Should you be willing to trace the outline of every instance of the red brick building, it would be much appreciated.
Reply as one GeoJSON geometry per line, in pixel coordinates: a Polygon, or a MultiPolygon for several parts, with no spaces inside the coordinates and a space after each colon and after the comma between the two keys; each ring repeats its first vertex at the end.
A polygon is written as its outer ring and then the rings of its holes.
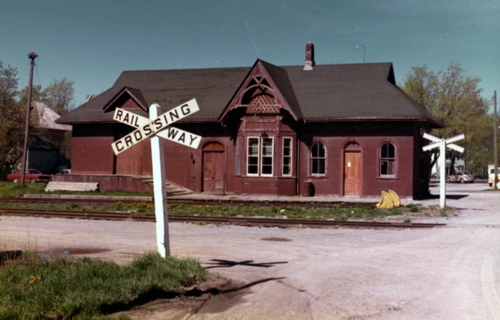
{"type": "Polygon", "coordinates": [[[304,192],[306,181],[311,182],[317,195],[379,196],[382,190],[392,189],[402,197],[417,198],[427,193],[429,157],[421,151],[424,141],[421,134],[442,125],[396,86],[392,63],[376,63],[333,65],[315,65],[313,45],[309,43],[306,47],[306,60],[304,66],[277,66],[258,59],[252,67],[203,69],[134,71],[124,71],[112,87],[61,118],[57,122],[73,125],[72,174],[93,175],[99,174],[134,175],[152,175],[150,143],[144,141],[115,157],[110,144],[134,129],[112,120],[114,110],[120,107],[148,118],[149,105],[157,102],[164,112],[193,98],[197,99],[200,111],[178,122],[173,126],[203,136],[198,151],[165,140],[166,179],[197,192],[240,194],[298,195],[304,192]]]}

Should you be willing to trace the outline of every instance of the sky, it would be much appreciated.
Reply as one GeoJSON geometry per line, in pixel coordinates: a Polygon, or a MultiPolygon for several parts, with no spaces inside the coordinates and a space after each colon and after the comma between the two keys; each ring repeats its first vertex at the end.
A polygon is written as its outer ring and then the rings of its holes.
{"type": "Polygon", "coordinates": [[[341,64],[371,62],[393,62],[397,85],[402,86],[406,75],[415,67],[426,65],[432,71],[446,70],[451,62],[461,64],[467,75],[481,78],[482,95],[491,101],[494,90],[500,90],[500,0],[237,0],[181,0],[84,0],[0,0],[0,60],[5,64],[18,69],[19,89],[29,85],[30,51],[37,54],[33,83],[45,88],[55,79],[66,78],[74,82],[75,106],[84,103],[88,94],[99,94],[112,86],[122,71],[131,70],[206,68],[251,66],[259,58],[275,65],[303,65],[305,57],[305,43],[314,43],[316,64],[341,64]]]}

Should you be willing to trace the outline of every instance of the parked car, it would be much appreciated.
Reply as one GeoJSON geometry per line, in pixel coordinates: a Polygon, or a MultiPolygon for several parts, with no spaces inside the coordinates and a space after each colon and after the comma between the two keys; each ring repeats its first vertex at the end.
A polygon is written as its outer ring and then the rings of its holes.
{"type": "MultiPolygon", "coordinates": [[[[51,180],[51,176],[46,174],[42,174],[39,170],[35,169],[27,169],[25,173],[24,181],[33,183],[41,181],[42,182],[47,182],[51,180]]],[[[7,179],[16,183],[21,180],[21,174],[23,173],[19,169],[16,173],[7,175],[7,179]]]]}
{"type": "MultiPolygon", "coordinates": [[[[490,187],[492,187],[494,182],[493,182],[495,174],[494,165],[488,165],[488,183],[490,187]]],[[[500,168],[497,168],[497,188],[499,183],[500,185],[500,168]]]]}
{"type": "Polygon", "coordinates": [[[467,172],[458,172],[458,173],[451,175],[448,176],[447,179],[448,182],[452,182],[469,183],[473,183],[474,181],[474,176],[471,174],[467,172]]]}

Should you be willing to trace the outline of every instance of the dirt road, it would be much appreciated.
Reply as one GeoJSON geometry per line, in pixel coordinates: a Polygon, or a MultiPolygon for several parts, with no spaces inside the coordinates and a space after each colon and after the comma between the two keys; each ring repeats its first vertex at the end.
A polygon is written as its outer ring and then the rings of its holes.
{"type": "MultiPolygon", "coordinates": [[[[290,229],[178,224],[170,224],[171,246],[172,256],[196,257],[211,271],[244,283],[246,289],[208,302],[194,314],[185,314],[179,318],[203,319],[500,319],[500,210],[500,192],[484,192],[486,184],[450,185],[448,205],[461,210],[457,217],[432,218],[432,221],[449,223],[448,227],[422,230],[290,229]]],[[[155,227],[153,223],[91,221],[32,218],[0,217],[0,248],[13,249],[29,249],[53,253],[63,248],[101,248],[109,251],[90,255],[124,263],[148,250],[155,250],[155,227]]],[[[433,199],[423,204],[438,204],[440,199],[433,199]]]]}

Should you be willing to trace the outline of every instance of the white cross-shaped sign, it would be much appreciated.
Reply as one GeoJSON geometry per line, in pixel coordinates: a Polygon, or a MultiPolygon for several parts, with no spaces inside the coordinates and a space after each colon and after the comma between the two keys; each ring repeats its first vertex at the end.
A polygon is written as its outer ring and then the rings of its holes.
{"type": "Polygon", "coordinates": [[[163,142],[159,137],[197,149],[202,137],[173,127],[168,127],[172,124],[200,110],[195,98],[160,115],[159,116],[160,106],[157,104],[152,104],[149,109],[149,119],[123,109],[117,108],[112,119],[136,128],[133,132],[112,143],[113,152],[117,155],[147,138],[151,137],[151,147],[154,189],[155,213],[156,218],[157,240],[158,251],[162,257],[170,256],[166,188],[165,165],[163,147],[163,142]]]}
{"type": "Polygon", "coordinates": [[[440,207],[443,208],[446,206],[446,168],[446,157],[445,155],[446,151],[446,147],[457,151],[463,154],[464,148],[452,143],[464,139],[464,134],[459,135],[448,139],[441,139],[426,133],[422,137],[435,143],[431,144],[423,147],[423,151],[428,151],[435,148],[440,148],[439,162],[440,172],[440,207]]]}
{"type": "MultiPolygon", "coordinates": [[[[189,101],[166,112],[157,117],[149,119],[123,109],[117,108],[114,114],[113,119],[122,123],[138,128],[112,144],[113,152],[117,155],[145,139],[156,135],[169,140],[197,149],[202,137],[173,127],[168,127],[172,124],[200,110],[195,99],[189,101]]],[[[156,103],[150,107],[158,106],[156,103]]]]}

